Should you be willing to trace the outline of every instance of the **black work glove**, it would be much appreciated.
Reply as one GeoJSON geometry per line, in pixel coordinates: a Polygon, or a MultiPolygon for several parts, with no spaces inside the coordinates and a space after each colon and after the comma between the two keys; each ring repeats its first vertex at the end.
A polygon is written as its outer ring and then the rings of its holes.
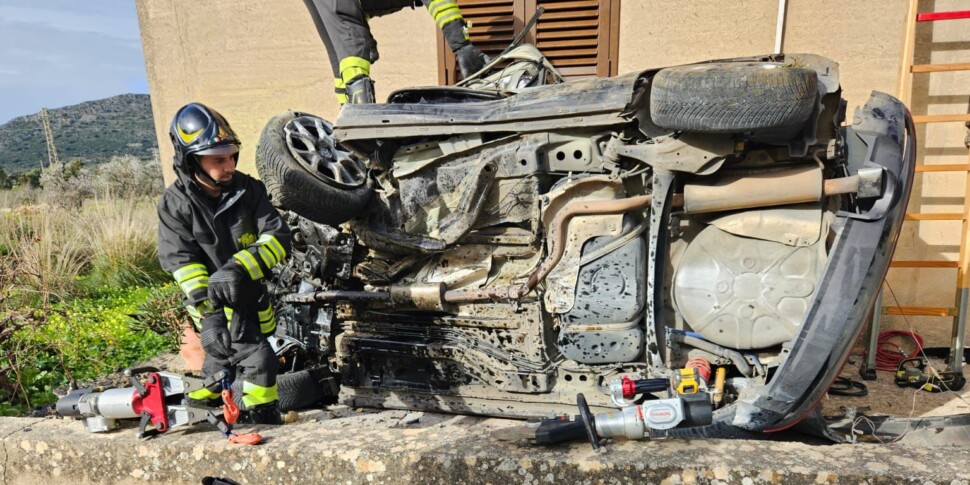
{"type": "Polygon", "coordinates": [[[464,79],[484,68],[488,61],[487,56],[469,42],[454,52],[457,59],[459,68],[464,79]]]}
{"type": "Polygon", "coordinates": [[[231,339],[225,314],[221,306],[217,311],[208,314],[204,316],[201,323],[202,331],[200,339],[202,347],[206,353],[220,359],[228,359],[231,355],[232,351],[231,346],[231,339]]]}
{"type": "Polygon", "coordinates": [[[233,259],[210,276],[209,280],[208,295],[213,306],[218,307],[227,306],[234,309],[243,304],[250,295],[253,282],[245,268],[233,259]]]}

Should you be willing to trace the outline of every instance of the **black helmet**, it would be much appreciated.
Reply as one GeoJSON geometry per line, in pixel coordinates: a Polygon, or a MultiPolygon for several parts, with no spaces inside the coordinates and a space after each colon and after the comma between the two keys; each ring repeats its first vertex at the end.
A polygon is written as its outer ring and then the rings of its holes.
{"type": "Polygon", "coordinates": [[[224,117],[216,111],[200,103],[189,103],[178,110],[172,121],[170,129],[170,135],[175,151],[174,167],[176,171],[190,176],[195,172],[200,170],[197,161],[196,155],[221,154],[234,154],[238,159],[238,152],[241,144],[238,138],[224,117]]]}

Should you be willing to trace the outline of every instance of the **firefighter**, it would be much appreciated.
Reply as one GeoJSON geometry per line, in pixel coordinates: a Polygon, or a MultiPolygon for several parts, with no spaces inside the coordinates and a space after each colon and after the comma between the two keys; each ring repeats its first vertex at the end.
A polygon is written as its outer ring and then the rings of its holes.
{"type": "MultiPolygon", "coordinates": [[[[263,183],[235,170],[241,143],[225,118],[203,104],[191,103],[179,109],[171,123],[170,136],[175,150],[174,167],[177,178],[165,191],[159,203],[158,255],[162,268],[172,273],[183,292],[186,307],[193,320],[205,353],[202,371],[205,377],[226,368],[233,379],[242,379],[242,421],[259,424],[281,424],[277,385],[277,360],[266,339],[275,332],[276,320],[267,290],[261,281],[290,251],[291,232],[270,202],[263,183]]],[[[221,404],[219,383],[189,394],[191,404],[213,406],[221,404]]]]}
{"type": "Polygon", "coordinates": [[[449,46],[456,56],[462,76],[466,77],[482,69],[488,61],[487,57],[470,42],[466,24],[455,0],[304,0],[327,51],[335,81],[335,89],[339,103],[375,103],[374,83],[370,77],[371,65],[379,59],[376,41],[371,34],[367,19],[395,12],[407,7],[424,4],[442,32],[449,46]]]}

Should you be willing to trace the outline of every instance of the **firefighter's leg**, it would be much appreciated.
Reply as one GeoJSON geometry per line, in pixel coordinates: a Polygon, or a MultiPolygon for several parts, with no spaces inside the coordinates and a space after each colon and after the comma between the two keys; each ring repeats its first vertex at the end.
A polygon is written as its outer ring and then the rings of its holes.
{"type": "Polygon", "coordinates": [[[436,24],[442,31],[446,41],[457,59],[463,79],[482,69],[488,63],[488,58],[471,43],[467,30],[467,25],[463,18],[458,6],[456,0],[429,0],[424,2],[436,24]]]}
{"type": "Polygon", "coordinates": [[[256,424],[282,424],[278,403],[277,374],[278,363],[272,350],[265,339],[257,343],[233,344],[238,353],[246,356],[237,363],[238,374],[242,381],[242,400],[246,414],[244,421],[256,424]]]}
{"type": "Polygon", "coordinates": [[[266,337],[272,336],[275,333],[277,325],[271,299],[268,292],[263,285],[261,293],[257,301],[257,311],[261,336],[266,337]]]}
{"type": "Polygon", "coordinates": [[[357,0],[304,0],[320,35],[327,48],[335,78],[335,87],[338,92],[338,101],[356,103],[374,102],[374,91],[370,73],[371,64],[379,58],[376,42],[371,34],[364,11],[357,0]],[[344,89],[345,97],[341,99],[340,88],[344,89]]]}
{"type": "MultiPolygon", "coordinates": [[[[212,407],[222,405],[221,394],[221,382],[216,382],[209,386],[189,393],[187,394],[187,404],[192,406],[203,407],[212,407]]],[[[230,371],[229,381],[233,381],[233,369],[228,359],[217,358],[207,353],[206,353],[202,367],[202,374],[204,379],[216,373],[225,369],[230,371]]]]}
{"type": "MultiPolygon", "coordinates": [[[[200,389],[187,394],[187,404],[195,406],[211,407],[221,405],[221,383],[215,383],[207,388],[200,389]]],[[[222,370],[227,370],[232,374],[233,370],[228,359],[217,358],[206,352],[203,359],[202,371],[203,379],[212,375],[222,370]]],[[[202,316],[199,310],[195,306],[189,305],[185,307],[193,321],[195,332],[201,332],[201,320],[202,316]]],[[[228,380],[232,381],[232,375],[230,375],[228,380]]]]}

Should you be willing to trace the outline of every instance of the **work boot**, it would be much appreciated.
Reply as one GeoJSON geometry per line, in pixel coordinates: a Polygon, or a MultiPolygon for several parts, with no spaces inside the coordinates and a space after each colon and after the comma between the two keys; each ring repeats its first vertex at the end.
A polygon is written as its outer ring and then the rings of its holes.
{"type": "Polygon", "coordinates": [[[376,98],[374,88],[374,81],[368,76],[364,75],[360,75],[345,84],[347,102],[353,104],[372,104],[376,102],[376,98]]]}
{"type": "Polygon", "coordinates": [[[455,54],[462,77],[464,79],[481,70],[490,61],[484,53],[483,53],[471,43],[466,23],[462,18],[445,24],[442,29],[445,39],[453,53],[455,54]]]}
{"type": "Polygon", "coordinates": [[[238,423],[247,424],[256,424],[279,425],[283,425],[283,420],[279,409],[278,402],[273,402],[259,405],[247,410],[241,411],[238,423]]]}
{"type": "Polygon", "coordinates": [[[488,62],[487,56],[469,42],[454,52],[463,79],[467,78],[471,75],[483,69],[488,62]]]}
{"type": "Polygon", "coordinates": [[[183,397],[183,404],[189,407],[214,410],[222,407],[223,401],[221,397],[219,397],[212,399],[194,399],[187,397],[183,397]]]}

